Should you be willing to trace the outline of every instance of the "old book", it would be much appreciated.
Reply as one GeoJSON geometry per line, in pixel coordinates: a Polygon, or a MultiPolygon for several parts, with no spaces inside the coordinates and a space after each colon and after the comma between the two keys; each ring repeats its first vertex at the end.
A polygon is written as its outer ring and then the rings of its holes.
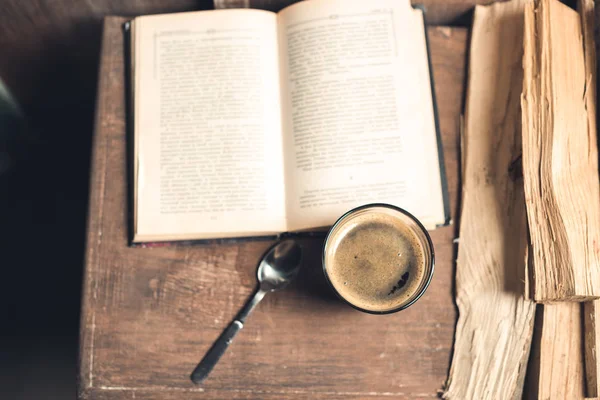
{"type": "Polygon", "coordinates": [[[582,309],[583,314],[584,332],[583,338],[584,342],[585,383],[586,393],[586,397],[600,397],[600,387],[599,376],[600,368],[598,356],[598,348],[600,345],[600,331],[599,327],[600,321],[600,300],[585,302],[582,309]]]}
{"type": "Polygon", "coordinates": [[[133,136],[134,242],[260,236],[319,229],[330,225],[344,212],[363,203],[382,202],[395,204],[416,215],[429,228],[449,222],[449,212],[436,121],[422,10],[412,8],[409,1],[316,0],[294,4],[278,13],[258,10],[237,9],[138,17],[131,22],[133,136]]]}
{"type": "Polygon", "coordinates": [[[456,269],[456,300],[459,311],[452,362],[444,399],[521,399],[535,316],[535,303],[523,297],[523,287],[526,238],[526,217],[522,178],[520,174],[521,133],[520,97],[522,85],[522,49],[524,0],[515,0],[486,6],[476,6],[471,39],[463,150],[463,187],[458,254],[456,269]]]}
{"type": "Polygon", "coordinates": [[[535,330],[527,376],[526,394],[524,398],[534,400],[540,399],[549,400],[584,400],[584,379],[582,341],[581,304],[574,302],[560,302],[553,304],[539,305],[535,325],[535,330]]]}
{"type": "MultiPolygon", "coordinates": [[[[581,19],[585,62],[585,72],[589,80],[590,95],[586,97],[586,108],[588,112],[588,133],[593,140],[597,140],[596,114],[596,89],[597,85],[596,46],[594,38],[595,32],[595,9],[593,0],[578,0],[577,9],[581,19]]],[[[582,308],[584,325],[584,362],[586,397],[600,397],[600,359],[597,354],[600,343],[600,299],[584,303],[582,308]]]]}
{"type": "Polygon", "coordinates": [[[595,111],[590,109],[590,99],[595,89],[591,86],[593,74],[586,71],[580,19],[577,12],[556,0],[540,0],[530,5],[526,11],[524,45],[524,83],[522,99],[523,119],[523,168],[533,264],[528,277],[532,280],[529,284],[533,299],[538,302],[546,302],[570,300],[577,301],[598,298],[600,294],[600,192],[598,178],[598,156],[594,122],[595,111]]]}
{"type": "MultiPolygon", "coordinates": [[[[455,25],[458,19],[464,18],[472,9],[475,4],[489,4],[491,0],[455,0],[451,1],[445,0],[411,0],[412,4],[423,6],[427,11],[425,17],[428,24],[439,25],[455,25]]],[[[276,12],[291,4],[301,1],[307,0],[213,0],[215,9],[232,8],[245,8],[262,9],[276,12]]]]}

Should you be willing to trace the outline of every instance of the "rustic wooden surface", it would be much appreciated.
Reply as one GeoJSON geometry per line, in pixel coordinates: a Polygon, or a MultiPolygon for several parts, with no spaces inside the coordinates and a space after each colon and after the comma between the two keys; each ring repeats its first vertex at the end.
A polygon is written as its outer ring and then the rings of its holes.
{"type": "MultiPolygon", "coordinates": [[[[296,398],[326,399],[349,398],[377,398],[424,399],[436,397],[447,376],[456,315],[452,294],[454,225],[431,232],[436,252],[436,272],[429,290],[420,301],[407,310],[388,316],[369,315],[356,311],[337,300],[326,285],[320,266],[321,240],[307,240],[304,267],[297,281],[287,291],[267,295],[201,389],[193,386],[188,377],[199,360],[251,293],[255,283],[254,272],[259,257],[271,243],[267,242],[144,249],[127,247],[126,216],[126,185],[123,40],[120,27],[123,18],[106,19],[93,156],[81,332],[79,394],[82,399],[160,399],[199,398],[222,399],[252,398],[269,399],[296,398]]],[[[458,181],[458,129],[462,98],[467,33],[464,28],[439,28],[429,29],[452,209],[456,210],[458,181]]]]}

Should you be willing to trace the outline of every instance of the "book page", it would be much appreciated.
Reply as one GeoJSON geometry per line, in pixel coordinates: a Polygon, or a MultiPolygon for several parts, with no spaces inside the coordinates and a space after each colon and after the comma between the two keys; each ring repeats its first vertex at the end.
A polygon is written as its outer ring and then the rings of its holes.
{"type": "Polygon", "coordinates": [[[135,105],[136,197],[135,240],[147,240],[240,236],[275,233],[285,229],[283,166],[276,15],[269,12],[254,10],[221,10],[213,11],[143,17],[135,19],[135,105]]]}
{"type": "Polygon", "coordinates": [[[411,8],[409,0],[313,0],[294,4],[279,13],[279,35],[281,59],[286,177],[286,197],[289,229],[294,230],[330,225],[347,210],[366,203],[383,202],[401,207],[415,215],[429,228],[444,222],[443,202],[433,106],[422,11],[411,8]]]}

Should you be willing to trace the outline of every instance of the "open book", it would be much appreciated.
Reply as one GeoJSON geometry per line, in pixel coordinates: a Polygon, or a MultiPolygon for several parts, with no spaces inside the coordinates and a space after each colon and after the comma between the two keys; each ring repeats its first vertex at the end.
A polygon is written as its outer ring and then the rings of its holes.
{"type": "Polygon", "coordinates": [[[429,229],[448,222],[449,216],[442,157],[437,130],[423,13],[411,7],[409,0],[311,0],[292,5],[277,13],[245,9],[220,10],[137,17],[130,24],[134,153],[133,170],[133,242],[265,236],[286,232],[314,230],[330,225],[347,210],[366,203],[381,202],[397,205],[416,215],[429,229]]]}

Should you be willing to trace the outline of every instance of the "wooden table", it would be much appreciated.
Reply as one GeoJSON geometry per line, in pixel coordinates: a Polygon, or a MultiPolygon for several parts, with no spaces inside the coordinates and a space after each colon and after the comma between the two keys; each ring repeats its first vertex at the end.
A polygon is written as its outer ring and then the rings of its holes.
{"type": "MultiPolygon", "coordinates": [[[[93,156],[81,332],[79,395],[82,399],[272,399],[300,398],[313,399],[434,399],[448,372],[456,315],[453,299],[454,225],[431,232],[437,257],[435,277],[428,291],[419,302],[407,310],[388,316],[367,315],[344,305],[331,294],[322,275],[319,258],[322,243],[316,239],[306,240],[308,250],[299,280],[287,290],[267,296],[201,389],[189,381],[190,372],[247,298],[255,284],[254,272],[258,259],[271,242],[247,242],[239,244],[167,247],[147,249],[127,247],[127,215],[124,64],[121,18],[109,17],[105,22],[93,156]]],[[[467,31],[463,28],[436,27],[429,30],[450,192],[455,212],[458,197],[459,155],[458,127],[462,101],[467,31]]]]}

